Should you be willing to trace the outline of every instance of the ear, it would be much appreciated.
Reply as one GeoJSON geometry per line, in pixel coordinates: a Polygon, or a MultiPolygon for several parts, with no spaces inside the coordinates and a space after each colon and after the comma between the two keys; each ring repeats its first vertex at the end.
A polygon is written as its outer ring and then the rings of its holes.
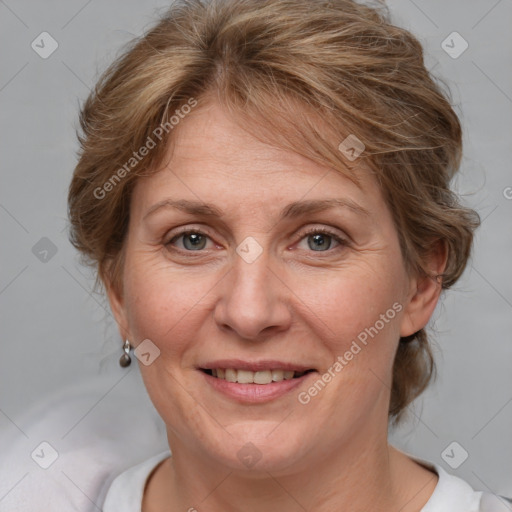
{"type": "Polygon", "coordinates": [[[107,277],[104,281],[105,290],[109,301],[111,310],[118,327],[119,332],[123,340],[129,339],[128,319],[125,306],[122,290],[119,289],[119,286],[115,286],[111,279],[107,277]]]}
{"type": "Polygon", "coordinates": [[[415,276],[410,279],[409,300],[405,308],[401,324],[400,335],[402,337],[410,336],[426,326],[435,309],[442,290],[442,283],[441,278],[434,277],[443,273],[446,266],[448,254],[446,243],[439,239],[434,245],[428,257],[428,268],[431,276],[415,276]]]}

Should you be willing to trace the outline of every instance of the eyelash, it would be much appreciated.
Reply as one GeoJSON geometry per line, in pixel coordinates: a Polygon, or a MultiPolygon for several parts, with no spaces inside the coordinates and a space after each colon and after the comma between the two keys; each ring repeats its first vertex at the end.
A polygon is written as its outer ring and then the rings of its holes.
{"type": "MultiPolygon", "coordinates": [[[[325,251],[312,251],[310,252],[323,253],[328,253],[330,254],[339,250],[349,245],[349,241],[336,233],[326,228],[311,228],[301,234],[299,242],[310,235],[317,234],[327,235],[336,241],[339,245],[333,249],[329,249],[325,251]]],[[[198,234],[210,238],[208,234],[198,229],[188,229],[174,235],[169,241],[164,244],[166,247],[170,247],[172,243],[179,239],[180,237],[192,234],[198,234]]],[[[205,250],[192,251],[190,250],[173,248],[174,251],[194,256],[199,256],[205,250]]]]}

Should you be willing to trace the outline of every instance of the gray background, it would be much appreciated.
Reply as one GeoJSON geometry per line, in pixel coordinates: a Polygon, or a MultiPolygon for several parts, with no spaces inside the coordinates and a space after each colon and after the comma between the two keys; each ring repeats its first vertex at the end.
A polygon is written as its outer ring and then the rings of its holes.
{"type": "MultiPolygon", "coordinates": [[[[82,267],[66,236],[66,192],[76,160],[77,143],[75,137],[79,101],[83,101],[99,75],[131,38],[142,34],[168,2],[160,1],[40,1],[0,1],[1,66],[0,91],[0,130],[1,158],[0,219],[2,242],[0,277],[0,307],[2,333],[0,365],[0,456],[15,446],[8,439],[18,439],[19,458],[27,461],[25,469],[12,473],[0,491],[0,498],[21,488],[37,468],[27,454],[44,438],[63,451],[74,442],[71,434],[112,414],[113,408],[152,416],[159,435],[145,444],[127,449],[127,464],[152,454],[145,451],[165,447],[163,430],[142,387],[137,367],[124,372],[117,365],[121,343],[104,298],[91,292],[93,281],[90,271],[82,267]],[[30,46],[42,31],[49,32],[60,46],[48,59],[42,59],[30,46]],[[72,397],[91,386],[89,394],[81,401],[72,397]],[[55,246],[56,254],[40,252],[49,246],[44,236],[55,246]],[[56,396],[59,405],[50,405],[56,396]]],[[[395,22],[411,30],[425,46],[427,67],[447,82],[464,127],[465,156],[456,185],[467,204],[477,209],[484,221],[476,237],[474,257],[459,284],[445,295],[432,321],[439,379],[409,410],[411,421],[390,435],[393,443],[407,452],[436,463],[478,488],[512,496],[512,196],[511,150],[512,100],[512,0],[444,0],[428,1],[396,0],[388,2],[395,22]],[[455,30],[470,44],[467,50],[457,58],[450,57],[440,45],[455,30]],[[450,454],[453,461],[468,451],[468,458],[457,468],[450,467],[441,453],[454,441],[458,443],[450,454]]],[[[119,413],[115,419],[126,436],[134,426],[119,413]]],[[[80,490],[80,478],[66,473],[65,459],[60,471],[80,490]]]]}

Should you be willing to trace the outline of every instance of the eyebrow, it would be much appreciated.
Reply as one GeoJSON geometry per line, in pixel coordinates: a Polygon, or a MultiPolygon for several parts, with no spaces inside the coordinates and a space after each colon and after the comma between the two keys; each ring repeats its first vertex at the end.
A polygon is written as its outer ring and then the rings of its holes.
{"type": "MultiPolygon", "coordinates": [[[[287,219],[323,211],[335,208],[347,208],[355,213],[359,215],[370,216],[370,212],[357,203],[347,198],[331,198],[329,199],[298,201],[290,203],[281,210],[280,215],[280,219],[287,219]]],[[[194,215],[209,217],[220,217],[224,216],[224,212],[212,204],[198,201],[165,199],[151,206],[143,218],[144,219],[158,210],[165,208],[173,208],[194,215]]]]}

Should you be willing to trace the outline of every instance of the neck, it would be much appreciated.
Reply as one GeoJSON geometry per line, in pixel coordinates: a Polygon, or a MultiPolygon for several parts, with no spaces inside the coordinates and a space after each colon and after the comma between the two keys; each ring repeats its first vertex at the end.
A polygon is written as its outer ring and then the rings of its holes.
{"type": "Polygon", "coordinates": [[[361,431],[356,439],[352,439],[338,450],[312,450],[304,464],[277,471],[265,470],[261,471],[239,472],[187,449],[170,436],[169,443],[172,448],[173,456],[166,461],[158,475],[151,484],[153,489],[159,488],[158,493],[149,492],[144,511],[149,512],[173,509],[193,512],[201,510],[231,512],[237,511],[254,512],[264,510],[279,510],[283,512],[295,512],[299,510],[314,510],[318,512],[337,510],[388,512],[394,510],[405,512],[416,512],[421,510],[435,488],[437,477],[388,444],[387,431],[380,435],[369,436],[369,432],[361,431]]]}

